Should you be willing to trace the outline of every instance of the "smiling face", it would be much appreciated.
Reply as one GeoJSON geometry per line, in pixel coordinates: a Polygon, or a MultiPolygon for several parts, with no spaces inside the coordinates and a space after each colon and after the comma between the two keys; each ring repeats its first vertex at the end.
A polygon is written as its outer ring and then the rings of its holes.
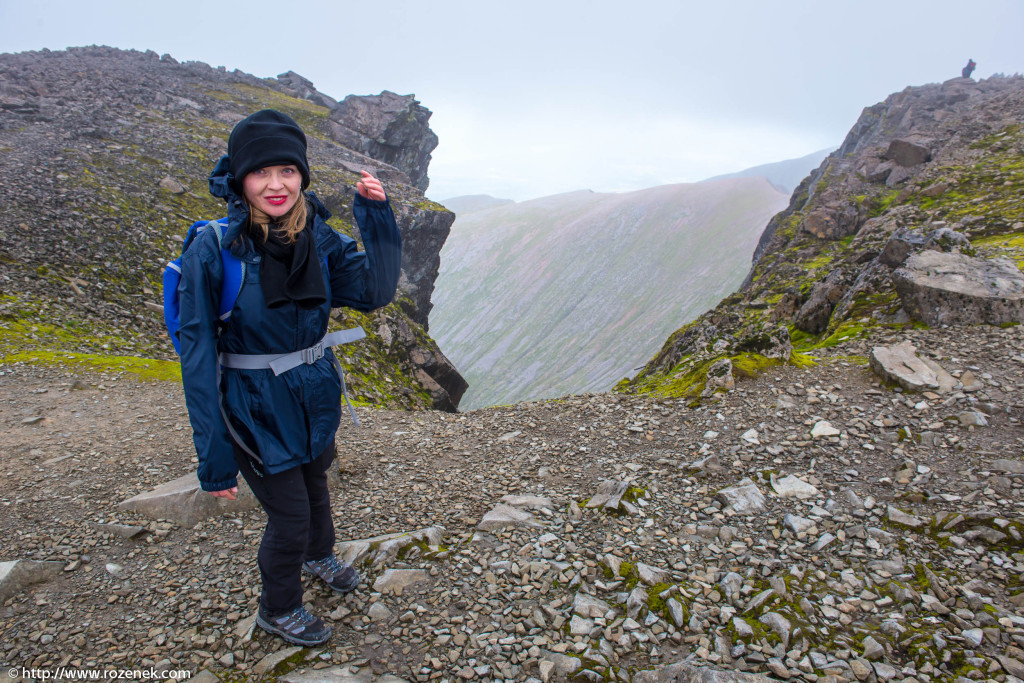
{"type": "Polygon", "coordinates": [[[252,208],[258,209],[272,218],[281,218],[294,206],[301,195],[302,176],[296,165],[276,165],[262,168],[247,174],[243,182],[243,193],[252,208]]]}

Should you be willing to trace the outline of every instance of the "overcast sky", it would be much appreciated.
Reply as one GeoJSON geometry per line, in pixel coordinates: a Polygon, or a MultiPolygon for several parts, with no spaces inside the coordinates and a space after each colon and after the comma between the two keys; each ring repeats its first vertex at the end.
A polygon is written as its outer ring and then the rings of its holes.
{"type": "Polygon", "coordinates": [[[481,193],[519,200],[573,190],[622,191],[675,182],[687,182],[837,146],[863,109],[902,88],[957,77],[970,56],[979,64],[974,77],[1024,72],[1023,0],[814,2],[747,0],[709,2],[657,1],[459,1],[261,2],[0,0],[0,52],[13,52],[94,44],[154,51],[266,77],[293,70],[312,80],[319,90],[338,99],[388,90],[414,95],[434,113],[430,124],[441,139],[429,171],[431,199],[481,193]]]}

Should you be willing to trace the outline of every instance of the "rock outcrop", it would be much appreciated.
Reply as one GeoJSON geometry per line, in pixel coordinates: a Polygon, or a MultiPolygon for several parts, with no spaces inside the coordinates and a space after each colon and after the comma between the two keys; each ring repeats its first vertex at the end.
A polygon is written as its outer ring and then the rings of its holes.
{"type": "Polygon", "coordinates": [[[412,96],[401,96],[389,91],[383,91],[379,96],[348,96],[333,109],[330,115],[332,136],[343,145],[385,162],[404,171],[418,190],[425,191],[429,183],[427,172],[432,150],[437,146],[438,138],[429,128],[428,123],[431,113],[412,96]]]}

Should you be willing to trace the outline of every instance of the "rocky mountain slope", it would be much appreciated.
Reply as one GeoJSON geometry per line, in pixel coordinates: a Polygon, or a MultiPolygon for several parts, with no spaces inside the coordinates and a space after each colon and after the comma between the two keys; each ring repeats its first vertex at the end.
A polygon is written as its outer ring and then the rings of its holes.
{"type": "Polygon", "coordinates": [[[759,177],[696,184],[663,186],[630,193],[606,194],[581,191],[476,211],[459,217],[444,247],[431,316],[431,331],[471,384],[461,405],[470,408],[609,388],[648,359],[681,318],[693,317],[739,286],[745,265],[768,218],[785,205],[785,196],[759,177]]]}
{"type": "Polygon", "coordinates": [[[177,367],[138,359],[174,359],[159,310],[162,268],[181,251],[181,238],[191,221],[221,216],[222,203],[208,195],[206,177],[225,147],[233,123],[259,107],[281,108],[301,123],[309,138],[315,190],[334,215],[333,227],[354,234],[350,210],[354,185],[362,168],[376,173],[385,182],[404,236],[402,291],[395,304],[371,315],[341,314],[338,325],[363,324],[369,341],[345,349],[345,363],[358,401],[390,407],[435,407],[454,411],[466,384],[426,332],[439,252],[454,216],[423,197],[431,152],[438,140],[428,127],[430,112],[411,97],[389,93],[334,101],[292,71],[276,79],[262,79],[197,63],[179,63],[169,56],[93,47],[0,56],[0,171],[7,180],[0,187],[0,357],[46,363],[56,359],[95,366],[129,367],[148,374],[173,375],[177,367]]]}
{"type": "Polygon", "coordinates": [[[907,89],[865,109],[841,146],[799,185],[786,210],[774,217],[761,237],[743,287],[691,323],[677,330],[644,369],[620,389],[672,396],[706,396],[731,383],[733,375],[749,375],[777,362],[805,362],[804,353],[863,335],[872,328],[899,330],[926,325],[1009,324],[1024,320],[1020,310],[1020,262],[1024,220],[1024,77],[994,77],[977,83],[967,78],[907,89]]]}

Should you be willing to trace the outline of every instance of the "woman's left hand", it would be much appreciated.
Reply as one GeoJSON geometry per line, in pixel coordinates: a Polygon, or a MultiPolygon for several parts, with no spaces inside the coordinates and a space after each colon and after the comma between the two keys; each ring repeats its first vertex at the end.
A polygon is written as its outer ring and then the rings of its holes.
{"type": "Polygon", "coordinates": [[[356,187],[360,195],[367,199],[381,201],[387,198],[381,182],[366,171],[361,171],[363,178],[358,182],[356,187]]]}

